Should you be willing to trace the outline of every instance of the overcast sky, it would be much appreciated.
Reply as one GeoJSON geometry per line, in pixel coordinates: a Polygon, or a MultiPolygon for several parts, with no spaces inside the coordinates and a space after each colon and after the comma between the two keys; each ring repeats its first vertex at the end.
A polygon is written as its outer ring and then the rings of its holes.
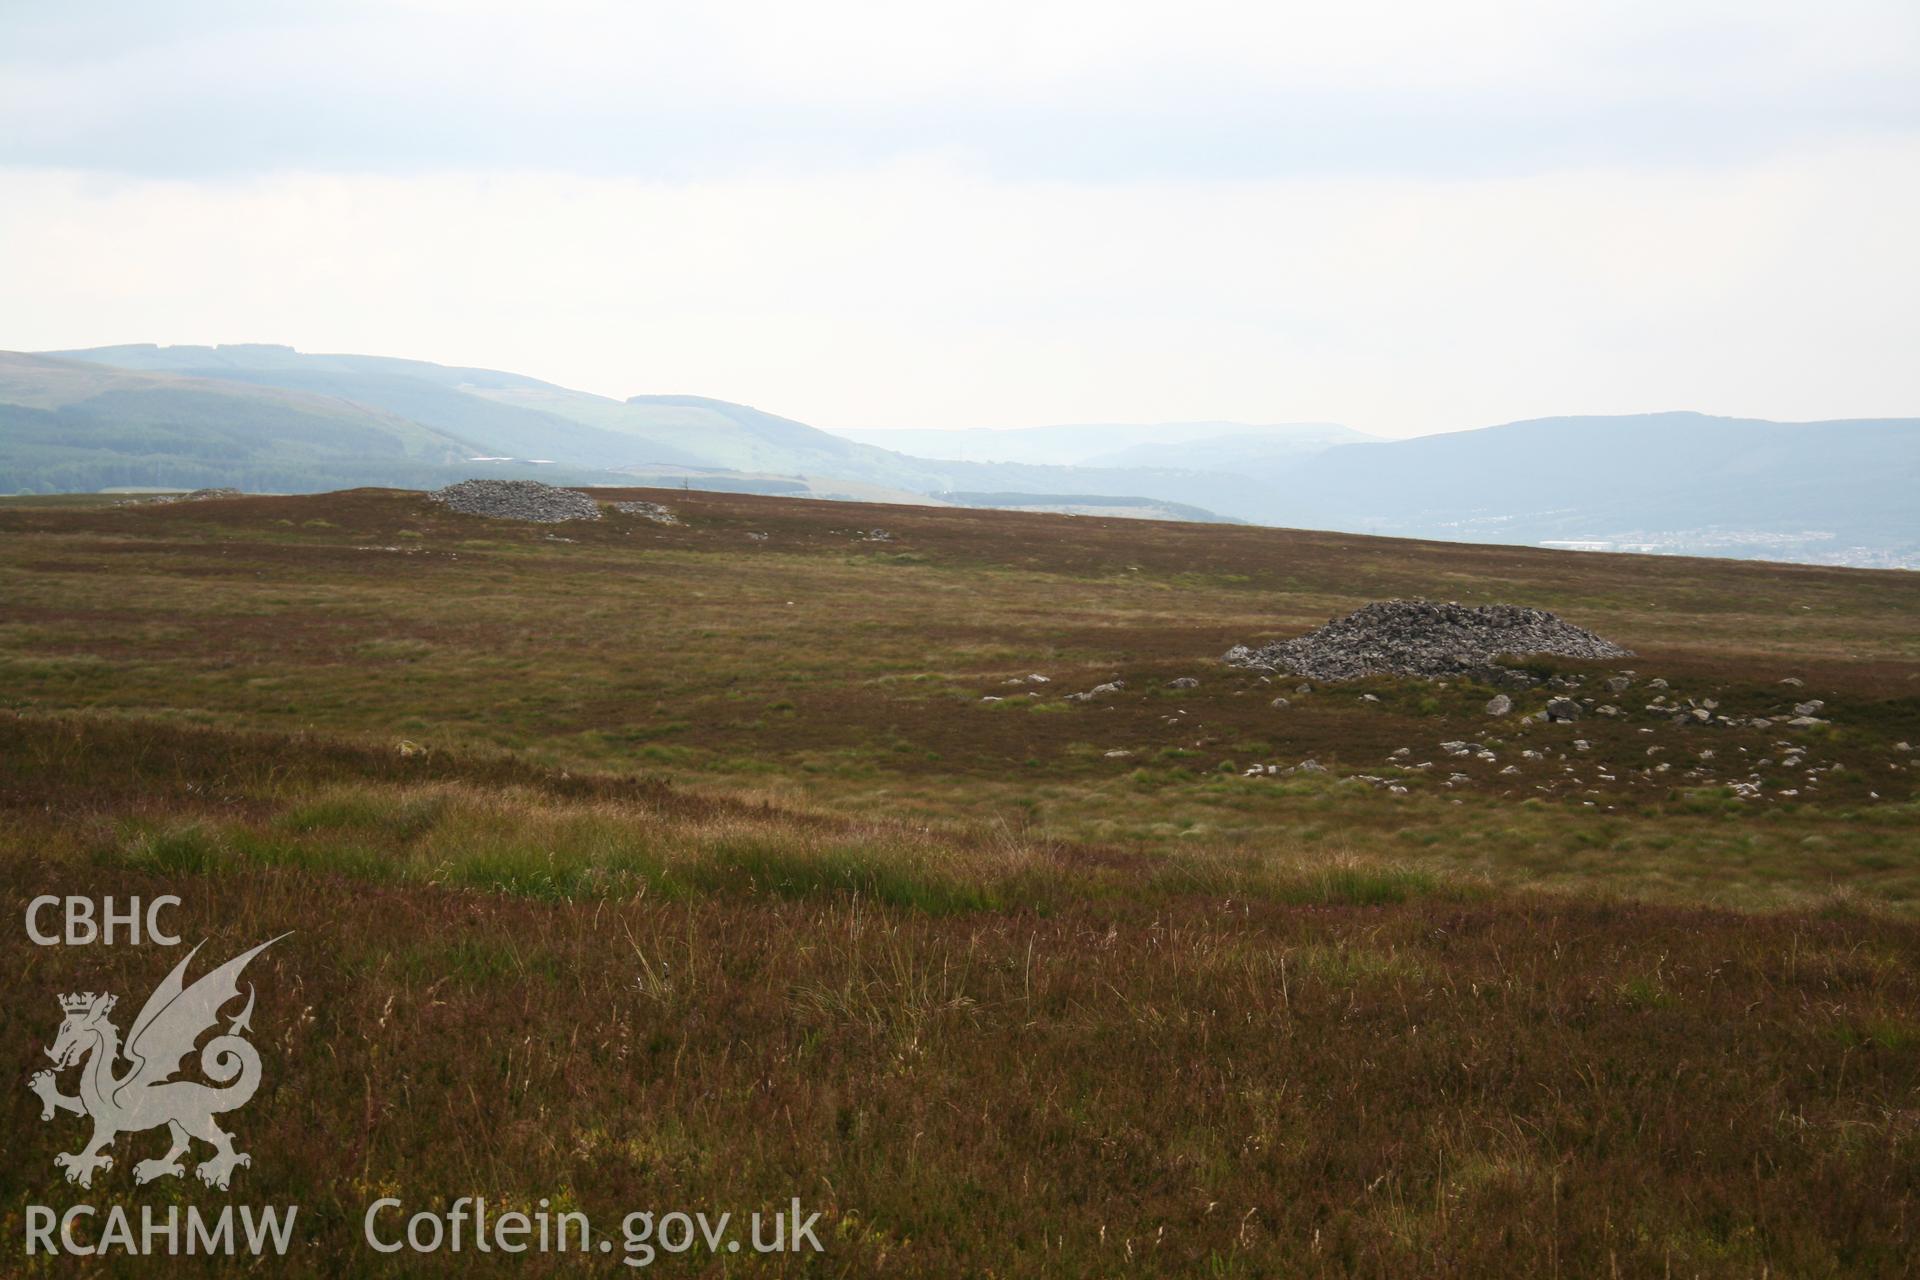
{"type": "Polygon", "coordinates": [[[1920,414],[1920,10],[1914,0],[1231,3],[624,3],[139,3],[0,7],[0,348],[40,349],[124,342],[274,342],[504,368],[607,394],[690,392],[740,400],[828,428],[1208,419],[1337,421],[1390,435],[1456,429],[1533,416],[1684,408],[1779,418],[1920,414]]]}

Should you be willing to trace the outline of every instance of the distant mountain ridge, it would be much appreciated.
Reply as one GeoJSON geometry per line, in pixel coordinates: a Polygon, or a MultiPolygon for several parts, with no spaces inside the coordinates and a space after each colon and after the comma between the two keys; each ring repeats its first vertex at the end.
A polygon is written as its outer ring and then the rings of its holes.
{"type": "Polygon", "coordinates": [[[831,433],[745,405],[694,395],[596,396],[514,373],[376,356],[304,354],[279,345],[161,346],[144,344],[32,355],[0,353],[0,492],[227,485],[258,490],[306,491],[372,484],[429,488],[471,475],[527,475],[567,484],[675,484],[870,500],[958,502],[1096,512],[1130,512],[1442,539],[1759,557],[1826,563],[1920,567],[1920,418],[1784,423],[1685,412],[1543,419],[1386,442],[1331,424],[1094,424],[1010,431],[941,433],[946,453],[1006,453],[1007,459],[921,457],[880,447],[879,440],[911,441],[916,431],[831,433]]]}
{"type": "Polygon", "coordinates": [[[1262,456],[1312,453],[1339,444],[1367,442],[1378,438],[1333,423],[1248,424],[1224,421],[1076,424],[1004,429],[852,429],[835,432],[849,439],[921,457],[953,461],[1059,466],[1181,468],[1192,467],[1196,450],[1217,455],[1226,447],[1242,446],[1262,456]]]}
{"type": "MultiPolygon", "coordinates": [[[[757,487],[792,492],[791,478],[807,478],[810,491],[834,495],[855,486],[862,496],[906,498],[952,490],[1008,490],[1153,498],[1211,510],[1201,498],[1215,486],[1174,471],[1001,466],[921,459],[862,444],[756,408],[696,395],[636,395],[622,402],[512,373],[377,356],[303,353],[270,343],[208,346],[135,344],[47,353],[40,357],[205,381],[305,392],[398,416],[466,443],[473,459],[505,456],[513,461],[477,464],[488,474],[521,473],[544,464],[571,483],[618,483],[623,475],[728,471],[787,480],[748,481],[757,487]]],[[[46,477],[10,468],[0,451],[0,490],[46,486],[46,477]]],[[[194,484],[241,483],[262,473],[256,468],[220,481],[195,468],[194,484]]],[[[274,473],[282,489],[325,487],[284,470],[274,473]]],[[[182,470],[148,468],[148,484],[175,483],[164,478],[182,470]]],[[[59,474],[79,484],[90,472],[70,465],[59,474]]],[[[98,473],[119,475],[123,471],[108,458],[98,473]]],[[[405,483],[424,483],[415,469],[405,483]]]]}
{"type": "Polygon", "coordinates": [[[269,489],[302,486],[445,482],[477,448],[473,442],[397,414],[298,389],[241,386],[219,380],[148,373],[74,360],[0,353],[0,490],[93,489],[130,486],[195,487],[222,484],[269,489]]]}
{"type": "Polygon", "coordinates": [[[892,484],[904,478],[933,483],[938,478],[901,468],[885,453],[746,406],[692,396],[637,396],[624,402],[509,373],[386,357],[300,353],[287,347],[258,344],[164,347],[140,345],[45,353],[55,357],[185,376],[317,392],[390,412],[467,439],[485,442],[489,452],[596,468],[662,464],[834,474],[892,484]]]}
{"type": "Polygon", "coordinates": [[[1629,416],[1547,418],[1399,441],[1369,449],[1336,448],[1265,475],[1294,489],[1293,508],[1306,525],[1454,540],[1537,543],[1600,543],[1625,549],[1747,555],[1855,563],[1920,563],[1920,417],[1789,423],[1673,411],[1629,416]],[[1846,548],[1860,553],[1840,561],[1831,557],[1846,548]]]}
{"type": "Polygon", "coordinates": [[[1246,522],[1198,508],[1161,499],[1117,497],[1109,495],[1052,494],[1019,492],[997,493],[948,492],[939,496],[961,506],[992,509],[1164,520],[1180,522],[1242,524],[1246,522]]]}

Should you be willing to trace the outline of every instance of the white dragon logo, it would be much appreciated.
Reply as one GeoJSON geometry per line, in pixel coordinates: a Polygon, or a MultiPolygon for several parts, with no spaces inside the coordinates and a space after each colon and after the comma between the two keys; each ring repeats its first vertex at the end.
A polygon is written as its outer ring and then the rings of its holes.
{"type": "Polygon", "coordinates": [[[198,945],[162,981],[136,1016],[123,1051],[118,1030],[108,1018],[118,999],[111,994],[81,993],[59,997],[65,1017],[55,1042],[46,1051],[56,1066],[36,1074],[28,1084],[43,1102],[42,1120],[50,1120],[60,1111],[89,1115],[95,1124],[92,1138],[80,1152],[56,1154],[54,1161],[70,1181],[89,1188],[94,1171],[113,1168],[108,1150],[119,1135],[167,1125],[173,1145],[163,1157],[139,1161],[134,1170],[136,1183],[185,1174],[180,1157],[189,1152],[194,1137],[214,1146],[215,1156],[198,1164],[195,1173],[207,1185],[226,1190],[235,1167],[251,1164],[249,1155],[235,1151],[231,1136],[215,1125],[214,1116],[240,1108],[252,1098],[262,1077],[259,1053],[240,1033],[249,1030],[254,998],[249,984],[246,1007],[230,1020],[228,1033],[211,1038],[199,1055],[200,1070],[220,1087],[174,1078],[204,1032],[218,1024],[221,1008],[239,995],[238,978],[249,961],[281,938],[274,938],[245,952],[186,987],[182,979],[198,945]],[[85,1060],[76,1097],[59,1093],[54,1075],[85,1060]],[[122,1075],[114,1072],[121,1057],[130,1064],[122,1075]]]}

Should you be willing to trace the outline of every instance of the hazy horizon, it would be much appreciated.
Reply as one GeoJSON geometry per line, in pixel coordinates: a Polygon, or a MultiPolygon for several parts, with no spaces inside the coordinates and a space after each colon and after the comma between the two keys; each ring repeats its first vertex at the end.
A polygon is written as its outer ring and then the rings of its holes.
{"type": "MultiPolygon", "coordinates": [[[[1707,408],[1671,407],[1603,414],[1573,411],[1430,430],[1415,430],[1396,435],[1366,432],[1342,422],[1327,420],[1258,421],[1221,419],[1186,419],[979,423],[944,426],[904,423],[880,427],[840,426],[809,422],[804,424],[843,437],[883,436],[894,433],[1040,432],[1058,430],[1132,429],[1140,432],[1157,428],[1219,428],[1218,435],[1279,429],[1333,428],[1355,433],[1357,442],[1405,439],[1459,433],[1542,420],[1657,416],[1690,413],[1709,418],[1761,418],[1784,425],[1810,425],[1856,419],[1874,420],[1920,418],[1920,411],[1839,415],[1800,419],[1777,419],[1759,415],[1721,413],[1707,408]]],[[[283,342],[228,342],[208,343],[139,341],[77,348],[49,348],[22,354],[57,355],[64,351],[95,350],[119,346],[152,346],[157,348],[284,347],[307,356],[357,355],[419,361],[421,357],[392,352],[308,351],[283,342]]],[[[699,390],[652,388],[624,392],[568,387],[619,401],[638,396],[681,395],[728,400],[699,390]]],[[[492,371],[517,374],[561,386],[567,385],[525,369],[497,368],[492,371]]],[[[774,405],[728,401],[783,417],[793,417],[774,405]]],[[[427,361],[457,368],[491,368],[468,361],[427,361]]],[[[1205,439],[1205,434],[1187,433],[1205,439]]]]}
{"type": "Polygon", "coordinates": [[[130,343],[266,342],[500,368],[611,396],[680,391],[750,404],[833,431],[1175,421],[1336,422],[1370,434],[1407,437],[1547,416],[1673,410],[1798,421],[1916,413],[1920,197],[1920,11],[1902,3],[1633,5],[1555,14],[1512,0],[1443,7],[1383,2],[1333,11],[1213,4],[1172,8],[1009,4],[938,10],[563,6],[544,12],[420,1],[398,5],[114,5],[0,15],[0,103],[14,127],[0,141],[0,348],[39,350],[130,343]]]}

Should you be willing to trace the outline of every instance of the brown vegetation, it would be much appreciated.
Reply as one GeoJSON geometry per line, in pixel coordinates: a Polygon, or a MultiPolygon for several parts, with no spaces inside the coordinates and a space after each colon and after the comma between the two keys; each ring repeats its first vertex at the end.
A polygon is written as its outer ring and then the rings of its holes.
{"type": "MultiPolygon", "coordinates": [[[[1911,1269],[1920,1108],[1920,852],[1908,740],[1920,739],[1920,586],[1908,575],[1396,542],[1279,531],[635,491],[683,517],[524,528],[449,515],[412,494],[366,492],[144,508],[0,507],[0,873],[15,904],[39,893],[181,894],[180,931],[220,956],[290,927],[296,934],[255,963],[268,1085],[232,1126],[256,1159],[228,1198],[192,1185],[135,1191],[120,1166],[89,1193],[54,1180],[79,1121],[42,1125],[25,1083],[58,1022],[57,992],[107,988],[137,1002],[177,957],[156,949],[43,950],[9,930],[3,1034],[16,1064],[1,1215],[16,1243],[26,1203],[300,1203],[301,1257],[314,1272],[379,1271],[357,1236],[365,1203],[390,1189],[418,1208],[464,1195],[580,1206],[606,1231],[628,1210],[821,1208],[826,1254],[754,1267],[822,1274],[1899,1274],[1911,1269]],[[1817,783],[1752,803],[1648,762],[1775,758],[1786,731],[1681,728],[1653,716],[1524,729],[1483,716],[1484,689],[1379,680],[1292,696],[1216,663],[1226,646],[1298,630],[1370,598],[1412,594],[1546,606],[1635,649],[1638,675],[1754,715],[1817,696],[1833,724],[1796,738],[1817,783]],[[1388,793],[1389,751],[1498,737],[1503,773],[1450,759],[1388,793]],[[1330,772],[1243,779],[1244,765],[1311,756],[1330,772]],[[1128,689],[1085,704],[1059,696],[1118,675],[1128,689]],[[1007,679],[1048,674],[1040,699],[1007,679]]],[[[515,1272],[605,1271],[606,1258],[524,1257],[515,1272]]],[[[694,1253],[654,1269],[718,1273],[734,1264],[694,1253]]],[[[406,1273],[473,1262],[408,1256],[406,1273]]]]}

